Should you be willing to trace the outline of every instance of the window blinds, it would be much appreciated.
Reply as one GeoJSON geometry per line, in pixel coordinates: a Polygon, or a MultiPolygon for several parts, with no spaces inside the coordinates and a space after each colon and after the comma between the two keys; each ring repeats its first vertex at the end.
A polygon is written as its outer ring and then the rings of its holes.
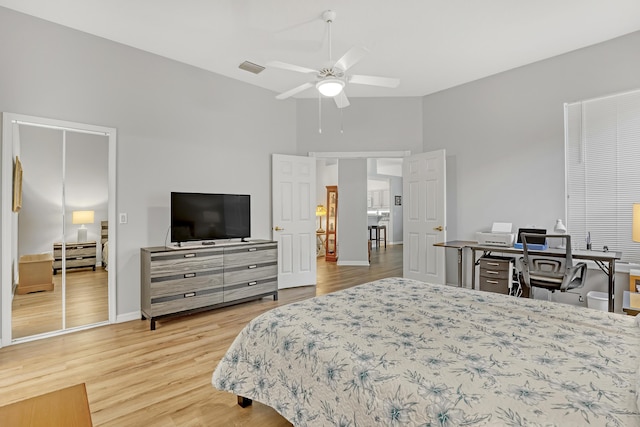
{"type": "Polygon", "coordinates": [[[565,105],[565,143],[567,210],[567,226],[574,248],[585,249],[587,234],[590,233],[593,250],[602,250],[605,245],[611,250],[622,251],[622,261],[640,262],[640,243],[632,242],[632,204],[640,202],[640,90],[631,92],[565,105]]]}

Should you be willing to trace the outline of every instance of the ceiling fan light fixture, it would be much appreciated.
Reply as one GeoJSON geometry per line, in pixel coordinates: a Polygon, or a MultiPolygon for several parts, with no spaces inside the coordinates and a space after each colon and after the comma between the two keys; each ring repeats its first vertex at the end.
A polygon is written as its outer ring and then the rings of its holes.
{"type": "Polygon", "coordinates": [[[344,81],[336,78],[329,78],[321,81],[316,84],[316,87],[321,94],[328,97],[334,97],[339,94],[343,89],[345,85],[344,81]]]}

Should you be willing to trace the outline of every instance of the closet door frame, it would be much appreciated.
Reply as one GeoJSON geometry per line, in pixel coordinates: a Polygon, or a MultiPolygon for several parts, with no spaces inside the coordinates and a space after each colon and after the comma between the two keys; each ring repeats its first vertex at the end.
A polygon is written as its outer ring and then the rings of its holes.
{"type": "Polygon", "coordinates": [[[102,135],[108,138],[108,220],[109,224],[108,235],[110,252],[108,282],[108,323],[116,323],[116,274],[117,270],[116,213],[116,150],[117,132],[115,128],[59,120],[11,113],[2,113],[2,148],[0,184],[3,188],[0,203],[0,229],[3,237],[0,246],[0,254],[1,322],[0,347],[22,342],[63,334],[100,325],[95,324],[60,330],[35,336],[12,340],[12,315],[13,283],[17,266],[17,213],[12,211],[13,197],[13,168],[15,156],[19,156],[19,147],[14,140],[14,129],[19,125],[37,126],[66,131],[102,135]]]}

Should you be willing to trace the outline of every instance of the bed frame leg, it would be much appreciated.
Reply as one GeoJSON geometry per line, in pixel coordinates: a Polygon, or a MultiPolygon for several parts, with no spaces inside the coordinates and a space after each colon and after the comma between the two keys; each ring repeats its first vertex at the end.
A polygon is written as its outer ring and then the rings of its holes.
{"type": "Polygon", "coordinates": [[[245,408],[251,405],[252,405],[252,400],[244,397],[242,396],[237,396],[237,399],[238,405],[242,407],[243,408],[245,408]]]}

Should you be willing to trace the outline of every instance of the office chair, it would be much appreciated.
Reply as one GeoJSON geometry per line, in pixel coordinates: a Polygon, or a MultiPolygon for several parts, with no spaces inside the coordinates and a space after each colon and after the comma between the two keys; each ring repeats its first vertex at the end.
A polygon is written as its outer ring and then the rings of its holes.
{"type": "Polygon", "coordinates": [[[530,290],[529,294],[532,298],[532,288],[537,287],[546,289],[552,292],[558,291],[563,292],[583,286],[586,280],[587,266],[583,261],[573,266],[571,250],[571,237],[568,235],[544,235],[545,238],[564,239],[564,248],[565,252],[564,257],[560,256],[545,256],[543,252],[539,251],[530,254],[527,244],[527,239],[543,237],[539,234],[522,233],[523,253],[521,260],[521,264],[522,270],[520,274],[521,280],[530,290]]]}

